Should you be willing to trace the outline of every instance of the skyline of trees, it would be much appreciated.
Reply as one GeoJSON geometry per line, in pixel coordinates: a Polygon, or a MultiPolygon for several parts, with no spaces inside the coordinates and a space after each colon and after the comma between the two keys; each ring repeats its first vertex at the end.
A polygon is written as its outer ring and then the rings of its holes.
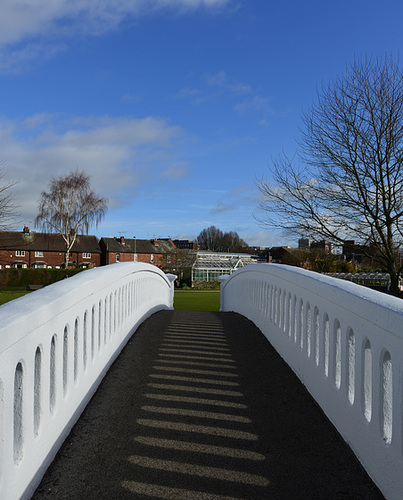
{"type": "Polygon", "coordinates": [[[224,232],[216,227],[211,225],[210,227],[203,229],[198,236],[196,240],[199,245],[201,250],[207,250],[219,252],[246,252],[249,248],[248,244],[234,231],[224,232]]]}

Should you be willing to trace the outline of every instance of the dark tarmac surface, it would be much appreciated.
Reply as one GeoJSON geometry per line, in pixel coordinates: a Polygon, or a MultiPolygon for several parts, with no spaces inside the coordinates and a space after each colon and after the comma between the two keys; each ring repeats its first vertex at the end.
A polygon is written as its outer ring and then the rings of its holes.
{"type": "Polygon", "coordinates": [[[369,478],[353,454],[296,377],[260,332],[250,321],[234,313],[163,311],[154,315],[141,325],[110,370],[55,459],[32,498],[36,500],[163,499],[168,500],[303,499],[383,499],[382,495],[369,478]]]}

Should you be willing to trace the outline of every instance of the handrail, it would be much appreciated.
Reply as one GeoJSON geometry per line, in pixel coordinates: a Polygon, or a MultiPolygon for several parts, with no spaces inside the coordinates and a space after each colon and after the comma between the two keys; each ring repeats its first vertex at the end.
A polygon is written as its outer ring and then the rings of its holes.
{"type": "Polygon", "coordinates": [[[44,288],[0,307],[0,497],[9,500],[30,498],[39,481],[110,366],[135,330],[149,316],[160,309],[173,309],[173,275],[166,275],[155,266],[139,263],[120,263],[82,272],[75,276],[44,288]]]}
{"type": "Polygon", "coordinates": [[[221,310],[238,312],[254,322],[295,372],[349,445],[386,498],[400,500],[403,496],[403,300],[355,284],[302,269],[276,264],[251,264],[221,279],[221,310]]]}

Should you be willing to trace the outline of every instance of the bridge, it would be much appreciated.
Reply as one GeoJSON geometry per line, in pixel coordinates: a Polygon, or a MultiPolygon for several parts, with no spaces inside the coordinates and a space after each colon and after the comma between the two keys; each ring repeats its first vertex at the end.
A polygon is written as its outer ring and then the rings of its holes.
{"type": "Polygon", "coordinates": [[[252,264],[221,280],[221,313],[173,311],[173,277],[148,264],[122,263],[84,272],[3,306],[0,312],[0,498],[163,498],[227,500],[246,498],[402,498],[403,398],[402,301],[356,285],[296,268],[272,264],[252,264]]]}

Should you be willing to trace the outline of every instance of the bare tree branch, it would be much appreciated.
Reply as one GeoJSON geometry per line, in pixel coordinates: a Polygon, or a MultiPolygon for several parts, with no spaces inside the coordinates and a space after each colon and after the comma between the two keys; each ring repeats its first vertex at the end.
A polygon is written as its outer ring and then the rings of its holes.
{"type": "Polygon", "coordinates": [[[257,183],[261,194],[260,208],[265,212],[262,221],[271,226],[283,228],[286,232],[339,243],[350,239],[377,248],[375,259],[390,272],[393,292],[397,293],[399,275],[401,271],[399,252],[403,242],[403,233],[401,221],[403,216],[403,75],[397,63],[390,56],[380,59],[362,58],[354,61],[342,76],[335,79],[321,89],[313,105],[303,116],[303,129],[298,161],[291,161],[284,155],[274,161],[273,184],[263,179],[257,183]]]}
{"type": "Polygon", "coordinates": [[[18,216],[18,206],[14,203],[14,199],[12,189],[15,185],[15,183],[5,181],[6,171],[5,169],[6,165],[6,161],[4,159],[0,161],[0,230],[8,230],[13,227],[16,221],[16,217],[18,216]]]}

